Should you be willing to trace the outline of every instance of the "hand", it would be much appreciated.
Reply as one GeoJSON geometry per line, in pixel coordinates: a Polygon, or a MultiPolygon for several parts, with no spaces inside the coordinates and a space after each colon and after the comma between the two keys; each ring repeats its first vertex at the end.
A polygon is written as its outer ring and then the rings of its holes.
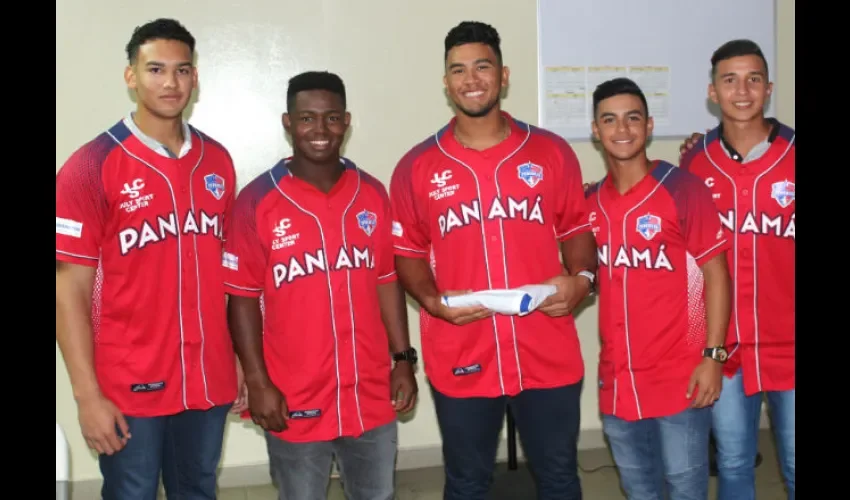
{"type": "Polygon", "coordinates": [[[409,411],[414,407],[418,390],[418,385],[416,381],[411,363],[405,361],[401,361],[396,363],[391,373],[391,401],[394,407],[397,412],[405,413],[409,411]]]}
{"type": "Polygon", "coordinates": [[[129,426],[126,420],[114,403],[101,394],[80,400],[78,406],[78,416],[83,436],[88,446],[101,454],[112,455],[123,449],[130,437],[129,426]]]}
{"type": "Polygon", "coordinates": [[[286,422],[289,418],[289,412],[285,398],[278,388],[270,382],[266,384],[254,386],[248,389],[248,400],[251,417],[254,423],[268,431],[277,432],[281,432],[287,428],[286,422]]]}
{"type": "Polygon", "coordinates": [[[557,292],[546,299],[537,309],[551,317],[559,317],[571,314],[572,310],[589,292],[590,284],[587,278],[580,276],[570,276],[565,274],[561,274],[544,282],[544,284],[551,284],[556,286],[557,292]]]}
{"type": "Polygon", "coordinates": [[[248,392],[247,385],[245,381],[244,372],[240,362],[237,357],[236,363],[237,375],[237,386],[238,390],[237,397],[229,413],[237,414],[241,414],[244,410],[248,409],[248,392]]]}
{"type": "MultiPolygon", "coordinates": [[[[695,146],[699,141],[701,141],[705,134],[694,132],[690,137],[686,138],[680,146],[680,156],[682,156],[695,146]]],[[[705,133],[707,134],[711,129],[707,129],[705,133]]]]}
{"type": "MultiPolygon", "coordinates": [[[[440,296],[433,297],[427,309],[434,316],[438,317],[455,325],[461,326],[478,320],[492,316],[494,312],[482,306],[458,307],[448,307],[442,303],[440,296]]],[[[464,295],[462,294],[472,293],[472,290],[464,291],[445,291],[442,295],[449,296],[464,295]]]]}
{"type": "Polygon", "coordinates": [[[583,187],[584,191],[586,191],[592,187],[593,187],[599,182],[597,181],[591,181],[593,182],[585,183],[584,182],[583,187]]]}
{"type": "Polygon", "coordinates": [[[702,408],[709,406],[715,403],[719,398],[722,386],[722,364],[709,358],[705,358],[692,373],[686,396],[689,400],[693,398],[693,407],[702,408]],[[694,398],[694,392],[696,388],[696,395],[694,398]]]}

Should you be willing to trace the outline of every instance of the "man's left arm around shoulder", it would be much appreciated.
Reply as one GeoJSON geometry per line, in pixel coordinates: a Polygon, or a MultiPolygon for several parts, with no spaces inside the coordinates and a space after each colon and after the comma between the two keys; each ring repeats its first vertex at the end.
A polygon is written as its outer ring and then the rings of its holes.
{"type": "MultiPolygon", "coordinates": [[[[405,293],[398,279],[394,279],[391,281],[378,284],[377,288],[382,320],[388,335],[390,349],[392,354],[411,353],[405,293]]],[[[414,366],[415,360],[411,359],[395,360],[391,375],[391,390],[390,399],[396,411],[407,412],[414,407],[418,391],[418,387],[414,374],[414,366]]]]}

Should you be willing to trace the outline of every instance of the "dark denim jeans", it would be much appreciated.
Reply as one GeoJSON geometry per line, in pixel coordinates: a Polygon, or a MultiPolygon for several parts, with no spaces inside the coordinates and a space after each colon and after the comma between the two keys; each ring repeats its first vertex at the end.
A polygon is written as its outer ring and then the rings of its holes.
{"type": "Polygon", "coordinates": [[[609,442],[620,477],[621,485],[629,500],[707,500],[709,477],[709,439],[711,432],[711,408],[690,408],[672,416],[652,418],[636,421],[627,421],[611,415],[603,415],[603,430],[609,442]]]}
{"type": "MultiPolygon", "coordinates": [[[[731,378],[724,377],[720,399],[713,405],[713,435],[717,445],[718,487],[718,500],[755,500],[755,458],[757,453],[759,424],[763,398],[762,393],[746,396],[743,390],[742,374],[740,370],[731,378]]],[[[777,445],[779,463],[785,482],[788,500],[795,500],[795,390],[777,392],[766,392],[772,427],[777,445]]]]}
{"type": "Polygon", "coordinates": [[[224,405],[205,411],[186,411],[170,416],[143,418],[126,417],[131,437],[124,449],[111,456],[103,455],[99,456],[99,465],[104,480],[101,494],[103,500],[156,500],[161,472],[168,500],[216,500],[217,470],[221,456],[222,444],[226,418],[231,405],[224,405]]]}
{"type": "Polygon", "coordinates": [[[582,496],[577,463],[577,444],[580,422],[580,401],[582,381],[572,385],[549,389],[528,389],[514,397],[480,398],[453,398],[442,394],[432,387],[435,408],[442,436],[445,475],[444,500],[482,500],[487,498],[492,482],[499,437],[505,418],[506,404],[510,403],[527,462],[537,482],[538,500],[580,500],[582,496]]]}

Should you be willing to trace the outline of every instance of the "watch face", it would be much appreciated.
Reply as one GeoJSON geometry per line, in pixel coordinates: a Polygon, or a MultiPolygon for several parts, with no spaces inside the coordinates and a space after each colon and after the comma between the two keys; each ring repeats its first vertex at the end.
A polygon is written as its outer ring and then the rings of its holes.
{"type": "Polygon", "coordinates": [[[719,349],[719,348],[715,350],[715,355],[717,360],[722,361],[726,361],[728,357],[728,353],[723,349],[719,349]]]}

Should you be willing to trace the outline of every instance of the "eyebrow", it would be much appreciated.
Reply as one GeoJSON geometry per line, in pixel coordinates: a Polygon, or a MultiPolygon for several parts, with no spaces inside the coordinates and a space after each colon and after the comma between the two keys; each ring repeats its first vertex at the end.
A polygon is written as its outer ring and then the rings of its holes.
{"type": "MultiPolygon", "coordinates": [[[[643,116],[643,112],[638,109],[634,109],[627,112],[626,111],[626,115],[632,115],[636,114],[642,116],[643,116]]],[[[616,114],[612,112],[603,112],[600,116],[601,118],[608,117],[616,117],[616,114]]]]}
{"type": "MultiPolygon", "coordinates": [[[[475,65],[483,63],[487,63],[493,65],[494,65],[493,61],[488,58],[479,58],[479,59],[474,60],[473,65],[475,65]]],[[[453,63],[451,64],[450,64],[449,68],[462,67],[465,65],[461,63],[453,63]]]]}
{"type": "MultiPolygon", "coordinates": [[[[764,76],[765,72],[761,70],[756,70],[746,73],[749,75],[759,75],[764,76]]],[[[734,72],[728,72],[721,75],[721,79],[729,76],[735,76],[738,74],[734,72]]]]}
{"type": "Polygon", "coordinates": [[[316,114],[335,114],[333,113],[341,114],[346,111],[336,108],[331,108],[323,110],[319,109],[304,109],[296,111],[297,115],[316,114]]]}
{"type": "MultiPolygon", "coordinates": [[[[166,66],[166,64],[158,61],[151,61],[146,63],[146,66],[149,67],[153,66],[160,67],[166,66]]],[[[192,63],[189,61],[185,61],[177,64],[178,67],[181,67],[192,66],[192,63]]]]}

